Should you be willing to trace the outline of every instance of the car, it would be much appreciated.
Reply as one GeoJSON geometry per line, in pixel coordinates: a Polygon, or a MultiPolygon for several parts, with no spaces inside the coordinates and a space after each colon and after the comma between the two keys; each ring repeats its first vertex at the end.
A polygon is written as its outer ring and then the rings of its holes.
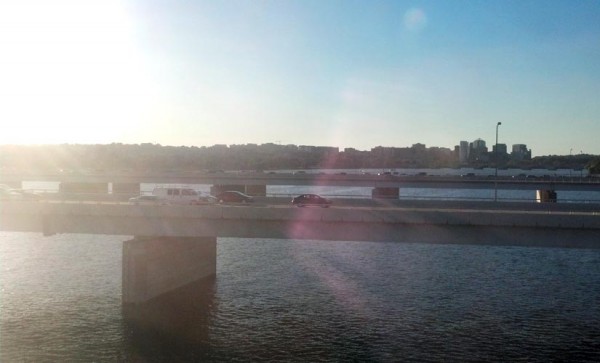
{"type": "Polygon", "coordinates": [[[302,194],[292,199],[291,203],[299,207],[312,206],[319,206],[325,208],[329,207],[333,202],[330,200],[315,194],[302,194]]]}
{"type": "Polygon", "coordinates": [[[141,195],[139,196],[130,198],[129,201],[130,204],[138,205],[145,204],[168,204],[167,201],[155,195],[141,195]]]}
{"type": "Polygon", "coordinates": [[[254,201],[253,197],[238,191],[224,191],[216,196],[216,200],[220,203],[249,203],[254,201]]]}
{"type": "Polygon", "coordinates": [[[158,187],[153,190],[152,194],[162,200],[166,201],[170,204],[200,204],[200,194],[196,191],[194,189],[181,187],[158,187]]]}
{"type": "Polygon", "coordinates": [[[38,194],[21,189],[17,189],[11,188],[5,185],[0,185],[0,200],[7,200],[30,201],[41,201],[41,196],[38,194]]]}
{"type": "Polygon", "coordinates": [[[20,189],[13,189],[12,192],[17,194],[18,195],[17,199],[27,201],[40,201],[42,198],[39,194],[32,192],[20,189]]]}
{"type": "Polygon", "coordinates": [[[214,204],[218,202],[217,198],[211,195],[207,195],[201,194],[198,199],[198,204],[214,204]]]}
{"type": "Polygon", "coordinates": [[[20,200],[20,195],[17,193],[9,189],[0,188],[0,200],[20,200]]]}

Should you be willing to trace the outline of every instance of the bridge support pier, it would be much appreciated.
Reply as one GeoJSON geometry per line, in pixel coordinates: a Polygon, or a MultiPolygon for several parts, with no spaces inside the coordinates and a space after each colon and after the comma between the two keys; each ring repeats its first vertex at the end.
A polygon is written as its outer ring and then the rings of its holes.
{"type": "Polygon", "coordinates": [[[122,299],[124,307],[145,303],[182,287],[216,275],[216,237],[136,237],[123,243],[122,275],[122,299]]]}
{"type": "Polygon", "coordinates": [[[539,203],[544,203],[549,202],[553,203],[557,202],[557,195],[556,191],[552,190],[537,190],[536,193],[536,201],[539,203]]]}
{"type": "Polygon", "coordinates": [[[93,200],[99,198],[105,198],[108,193],[108,182],[99,182],[91,183],[83,182],[61,182],[59,185],[59,193],[66,198],[70,198],[80,200],[93,200]]]}
{"type": "Polygon", "coordinates": [[[262,197],[266,196],[266,185],[246,185],[245,188],[245,193],[251,196],[262,196],[262,197]]]}
{"type": "Polygon", "coordinates": [[[399,199],[399,188],[391,187],[377,187],[372,190],[372,199],[399,199]]]}
{"type": "Polygon", "coordinates": [[[113,195],[115,195],[117,199],[122,200],[127,200],[128,198],[140,195],[141,187],[139,183],[112,183],[112,191],[113,195]]]}

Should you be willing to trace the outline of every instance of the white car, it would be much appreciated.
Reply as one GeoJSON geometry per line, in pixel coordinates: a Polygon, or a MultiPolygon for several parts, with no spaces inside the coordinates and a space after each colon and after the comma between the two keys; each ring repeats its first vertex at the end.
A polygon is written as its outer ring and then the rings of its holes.
{"type": "Polygon", "coordinates": [[[214,204],[218,202],[218,199],[215,197],[211,195],[199,195],[198,201],[199,200],[198,204],[214,204]]]}

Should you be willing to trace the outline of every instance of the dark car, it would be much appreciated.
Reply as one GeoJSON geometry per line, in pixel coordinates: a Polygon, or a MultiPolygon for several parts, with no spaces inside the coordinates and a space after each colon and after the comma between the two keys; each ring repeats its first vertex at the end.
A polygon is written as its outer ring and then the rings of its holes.
{"type": "Polygon", "coordinates": [[[320,206],[324,208],[329,207],[332,203],[332,201],[315,194],[304,194],[296,197],[292,199],[291,203],[299,207],[310,206],[320,206]]]}
{"type": "Polygon", "coordinates": [[[226,191],[217,195],[216,198],[220,203],[244,203],[253,202],[253,197],[250,196],[238,191],[226,191]]]}

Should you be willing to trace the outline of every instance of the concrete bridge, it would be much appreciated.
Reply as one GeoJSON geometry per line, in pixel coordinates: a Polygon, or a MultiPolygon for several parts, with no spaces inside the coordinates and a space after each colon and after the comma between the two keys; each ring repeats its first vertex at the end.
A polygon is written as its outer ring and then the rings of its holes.
{"type": "Polygon", "coordinates": [[[42,232],[46,235],[65,233],[103,234],[136,236],[123,245],[123,304],[135,305],[147,302],[170,291],[216,273],[216,238],[223,237],[367,241],[474,244],[552,247],[600,248],[600,204],[570,204],[432,202],[403,204],[398,201],[359,206],[353,206],[350,202],[329,208],[296,208],[289,205],[271,204],[266,199],[256,205],[206,205],[202,206],[154,205],[134,205],[110,202],[43,202],[3,201],[0,205],[0,231],[42,232]]]}

